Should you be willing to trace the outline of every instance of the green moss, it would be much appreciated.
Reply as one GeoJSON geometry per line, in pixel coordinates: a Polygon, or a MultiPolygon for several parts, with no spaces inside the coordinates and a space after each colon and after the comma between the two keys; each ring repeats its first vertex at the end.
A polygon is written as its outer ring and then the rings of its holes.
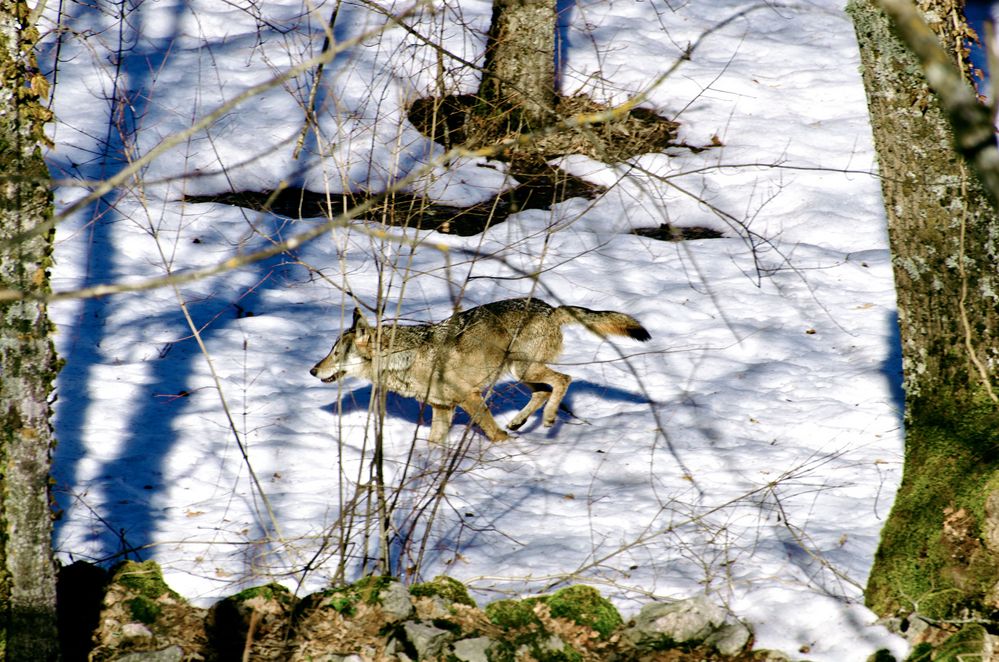
{"type": "Polygon", "coordinates": [[[918,644],[910,651],[910,655],[906,658],[906,662],[931,662],[933,653],[933,646],[928,643],[924,642],[918,644]]]}
{"type": "Polygon", "coordinates": [[[540,627],[541,623],[533,609],[535,604],[546,601],[544,597],[521,600],[507,599],[495,601],[485,607],[485,614],[493,624],[505,629],[518,629],[533,626],[540,627]]]}
{"type": "Polygon", "coordinates": [[[153,561],[138,562],[126,561],[117,567],[113,572],[112,582],[117,583],[146,598],[154,600],[165,594],[176,600],[183,600],[180,596],[168,586],[164,580],[159,566],[153,561]]]}
{"type": "Polygon", "coordinates": [[[593,629],[606,639],[623,621],[617,609],[594,588],[582,585],[577,585],[562,589],[549,596],[540,596],[519,600],[506,599],[493,602],[486,606],[485,613],[492,623],[506,629],[516,629],[542,625],[534,611],[536,604],[547,604],[552,617],[569,620],[579,625],[593,629]]]}
{"type": "Polygon", "coordinates": [[[286,605],[288,605],[294,602],[294,597],[290,591],[282,585],[275,583],[270,583],[265,585],[246,589],[227,599],[236,602],[244,602],[248,600],[260,597],[266,600],[276,600],[286,605]]]}
{"type": "Polygon", "coordinates": [[[597,631],[604,639],[608,638],[613,631],[623,623],[621,616],[615,607],[594,588],[582,585],[577,585],[562,589],[553,594],[547,603],[553,617],[564,618],[597,631]]]}
{"type": "Polygon", "coordinates": [[[162,606],[158,599],[165,595],[176,601],[184,600],[167,585],[163,578],[159,566],[153,561],[140,562],[126,561],[113,570],[112,583],[117,584],[126,589],[131,596],[124,603],[128,608],[132,619],[147,624],[153,624],[162,613],[162,606]]]}
{"type": "Polygon", "coordinates": [[[439,597],[450,602],[475,607],[476,603],[471,597],[465,585],[455,579],[445,576],[437,576],[431,582],[417,583],[410,587],[410,594],[416,597],[439,597]]]}
{"type": "Polygon", "coordinates": [[[553,618],[561,618],[592,629],[605,639],[623,622],[620,615],[610,602],[601,596],[597,590],[587,586],[572,586],[560,590],[552,595],[527,598],[523,600],[504,599],[488,604],[483,611],[493,624],[504,629],[508,635],[490,649],[490,659],[494,662],[506,662],[522,658],[525,650],[538,662],[577,662],[583,659],[581,654],[570,645],[565,644],[546,629],[534,610],[541,603],[547,606],[553,618]]]}
{"type": "Polygon", "coordinates": [[[999,416],[994,407],[956,407],[945,414],[943,406],[916,408],[907,426],[905,473],[891,514],[886,524],[866,592],[867,603],[876,613],[905,615],[917,608],[926,617],[946,619],[962,615],[963,611],[983,612],[983,597],[999,580],[999,559],[981,541],[981,524],[985,519],[984,508],[988,495],[999,486],[999,453],[995,447],[999,416]]]}
{"type": "Polygon", "coordinates": [[[988,635],[983,625],[973,624],[964,627],[937,647],[932,658],[936,662],[962,662],[966,660],[976,660],[982,657],[985,639],[988,635]]]}
{"type": "Polygon", "coordinates": [[[140,595],[132,599],[126,601],[132,619],[150,625],[154,623],[162,612],[162,607],[155,601],[143,595],[140,595]]]}
{"type": "Polygon", "coordinates": [[[371,604],[380,604],[380,593],[390,584],[396,580],[391,577],[373,575],[362,578],[350,585],[328,589],[322,592],[323,603],[328,607],[344,615],[353,615],[356,605],[360,603],[371,604]]]}
{"type": "Polygon", "coordinates": [[[571,646],[567,645],[559,650],[553,650],[541,651],[534,653],[535,657],[541,662],[581,662],[583,659],[582,655],[571,646]]]}

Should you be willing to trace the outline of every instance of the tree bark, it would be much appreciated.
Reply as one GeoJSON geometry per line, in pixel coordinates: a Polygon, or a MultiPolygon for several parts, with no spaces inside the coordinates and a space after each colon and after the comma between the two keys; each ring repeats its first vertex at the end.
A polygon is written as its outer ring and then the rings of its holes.
{"type": "Polygon", "coordinates": [[[484,69],[478,96],[487,102],[488,111],[507,117],[506,125],[517,130],[528,131],[538,129],[552,121],[556,98],[555,83],[555,50],[556,4],[554,0],[494,0],[492,20],[487,45],[484,69]]]}
{"type": "MultiPolygon", "coordinates": [[[[999,351],[999,215],[977,177],[956,152],[954,134],[935,91],[928,87],[918,61],[893,34],[891,25],[874,0],[851,0],[848,6],[858,38],[888,222],[896,286],[906,400],[906,447],[902,484],[885,528],[865,595],[870,608],[882,615],[935,622],[957,619],[990,618],[999,611],[999,406],[995,400],[999,351]]],[[[964,52],[963,18],[952,20],[962,7],[954,0],[924,0],[919,3],[945,50],[959,62],[964,52]]]]}
{"type": "MultiPolygon", "coordinates": [[[[7,660],[53,660],[59,657],[56,617],[55,569],[51,545],[52,515],[49,497],[49,474],[52,439],[49,398],[58,363],[49,335],[50,327],[45,304],[35,299],[0,304],[0,485],[0,647],[7,660]]],[[[22,0],[0,0],[0,109],[0,187],[0,287],[14,288],[36,297],[47,292],[52,243],[48,234],[23,240],[24,233],[49,219],[51,211],[50,179],[39,147],[46,140],[42,129],[50,115],[40,101],[47,96],[47,84],[35,66],[32,50],[38,35],[34,27],[27,24],[30,11],[22,0]]]]}

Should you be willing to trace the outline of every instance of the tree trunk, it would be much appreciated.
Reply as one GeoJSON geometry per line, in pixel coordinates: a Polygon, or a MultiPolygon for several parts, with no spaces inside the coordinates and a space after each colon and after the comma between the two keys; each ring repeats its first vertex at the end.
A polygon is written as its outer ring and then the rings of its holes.
{"type": "Polygon", "coordinates": [[[555,83],[555,50],[556,4],[554,0],[494,0],[492,20],[487,44],[484,70],[478,96],[487,103],[481,111],[506,119],[501,123],[515,130],[528,131],[537,129],[552,122],[556,98],[555,83]]]}
{"type": "MultiPolygon", "coordinates": [[[[59,657],[56,623],[55,569],[51,549],[52,516],[49,499],[49,473],[52,444],[49,399],[58,364],[49,335],[50,327],[44,302],[24,300],[0,305],[0,478],[0,647],[7,660],[51,660],[59,657]]],[[[48,187],[49,177],[39,146],[45,139],[42,127],[50,116],[40,101],[47,95],[47,83],[37,72],[32,51],[38,32],[27,24],[29,11],[24,1],[0,0],[0,109],[0,182],[0,286],[36,295],[47,292],[51,247],[50,232],[25,240],[16,239],[51,218],[51,197],[48,187]]]]}
{"type": "MultiPolygon", "coordinates": [[[[992,616],[999,612],[999,406],[995,401],[999,345],[999,217],[976,177],[955,152],[953,134],[935,94],[928,88],[917,61],[893,34],[888,20],[872,0],[851,0],[848,6],[858,37],[887,215],[896,284],[906,400],[906,448],[902,484],[886,525],[865,594],[868,604],[878,614],[911,620],[915,615],[931,622],[992,616]]],[[[962,17],[955,23],[953,13],[962,9],[954,0],[924,0],[920,4],[947,52],[963,57],[962,17]]]]}

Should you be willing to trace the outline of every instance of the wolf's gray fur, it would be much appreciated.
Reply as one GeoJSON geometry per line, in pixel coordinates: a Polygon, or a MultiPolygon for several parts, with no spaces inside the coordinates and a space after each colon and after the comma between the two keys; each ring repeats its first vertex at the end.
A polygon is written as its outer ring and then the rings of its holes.
{"type": "Polygon", "coordinates": [[[546,366],[560,355],[564,339],[560,328],[565,324],[580,324],[599,336],[620,335],[647,342],[651,336],[635,318],[621,312],[592,310],[575,306],[552,306],[538,299],[522,298],[494,302],[460,312],[441,322],[415,325],[383,324],[373,328],[355,308],[352,326],[337,339],[330,353],[309,372],[328,384],[345,376],[363,377],[390,391],[430,404],[433,411],[430,442],[443,442],[448,434],[456,405],[463,408],[491,441],[502,441],[509,436],[496,424],[481,393],[508,372],[533,390],[529,403],[507,424],[512,431],[522,426],[530,415],[544,406],[543,425],[552,427],[571,378],[546,366]]]}

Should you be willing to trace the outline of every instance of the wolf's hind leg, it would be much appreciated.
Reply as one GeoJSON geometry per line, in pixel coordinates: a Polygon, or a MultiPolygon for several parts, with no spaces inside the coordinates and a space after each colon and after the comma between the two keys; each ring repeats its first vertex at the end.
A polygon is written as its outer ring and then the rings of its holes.
{"type": "Polygon", "coordinates": [[[525,419],[535,411],[548,399],[544,407],[542,422],[545,427],[552,427],[555,423],[558,409],[566,393],[571,380],[569,376],[555,371],[543,364],[535,363],[526,368],[519,376],[520,380],[533,386],[535,384],[546,384],[551,387],[550,395],[541,390],[542,395],[536,390],[527,406],[514,418],[514,422],[518,422],[522,415],[525,419]]]}
{"type": "Polygon", "coordinates": [[[507,424],[508,429],[515,430],[519,429],[527,420],[532,414],[542,407],[549,398],[552,392],[550,387],[544,384],[528,383],[527,385],[532,388],[533,392],[529,401],[521,411],[512,419],[507,424]]]}
{"type": "Polygon", "coordinates": [[[436,406],[431,404],[432,410],[432,419],[429,440],[431,443],[442,444],[446,441],[448,433],[450,429],[454,413],[454,407],[436,406]]]}
{"type": "Polygon", "coordinates": [[[459,404],[470,416],[475,424],[479,426],[489,439],[493,442],[505,441],[510,436],[498,426],[481,395],[477,392],[472,392],[459,404]]]}

